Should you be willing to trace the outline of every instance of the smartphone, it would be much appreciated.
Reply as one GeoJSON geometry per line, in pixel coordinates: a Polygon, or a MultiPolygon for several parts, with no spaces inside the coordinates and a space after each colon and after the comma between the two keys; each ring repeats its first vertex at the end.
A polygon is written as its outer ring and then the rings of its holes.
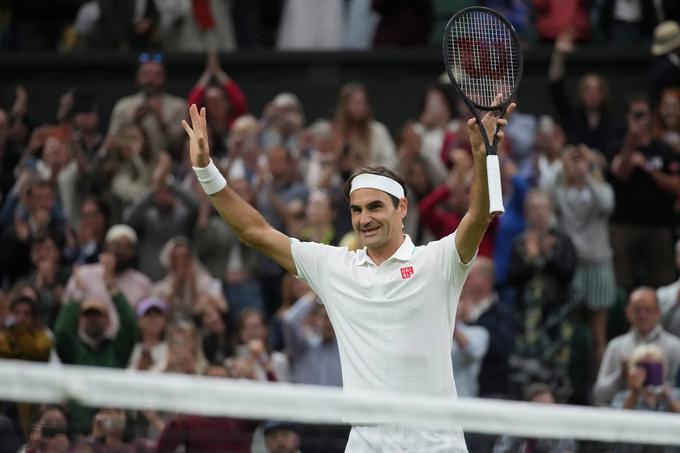
{"type": "Polygon", "coordinates": [[[646,373],[645,382],[642,384],[646,387],[660,387],[663,383],[663,367],[662,363],[658,362],[642,362],[637,364],[637,366],[644,369],[646,373]]]}

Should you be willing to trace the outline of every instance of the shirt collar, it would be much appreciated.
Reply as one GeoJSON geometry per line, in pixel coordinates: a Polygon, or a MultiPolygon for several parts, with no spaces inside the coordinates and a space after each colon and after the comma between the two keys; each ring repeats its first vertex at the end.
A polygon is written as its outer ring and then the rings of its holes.
{"type": "Polygon", "coordinates": [[[638,343],[648,343],[657,341],[663,331],[663,327],[659,324],[651,331],[647,335],[642,335],[634,328],[632,328],[633,333],[638,343]]]}
{"type": "MultiPolygon", "coordinates": [[[[404,241],[392,256],[385,261],[388,261],[394,259],[401,261],[407,261],[411,259],[415,251],[415,246],[409,236],[409,235],[404,234],[404,241]]],[[[374,264],[367,252],[367,248],[365,246],[364,248],[356,251],[355,264],[359,266],[369,263],[374,264]]]]}

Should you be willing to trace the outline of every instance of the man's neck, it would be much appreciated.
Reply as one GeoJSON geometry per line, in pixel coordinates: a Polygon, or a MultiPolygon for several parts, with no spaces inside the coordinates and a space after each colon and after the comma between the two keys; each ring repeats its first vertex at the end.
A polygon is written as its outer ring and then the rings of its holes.
{"type": "Polygon", "coordinates": [[[393,256],[405,240],[405,236],[402,233],[399,238],[395,238],[386,244],[382,247],[378,248],[367,248],[367,254],[376,265],[379,266],[388,259],[393,256]]]}

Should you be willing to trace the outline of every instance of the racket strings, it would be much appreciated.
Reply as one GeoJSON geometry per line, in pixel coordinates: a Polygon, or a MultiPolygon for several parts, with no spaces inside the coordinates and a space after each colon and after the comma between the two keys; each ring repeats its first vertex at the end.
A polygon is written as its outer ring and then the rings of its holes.
{"type": "Polygon", "coordinates": [[[447,58],[454,79],[464,94],[478,105],[489,108],[494,107],[497,94],[502,94],[501,104],[505,103],[512,95],[520,75],[519,51],[510,29],[503,21],[494,15],[483,11],[475,11],[461,15],[451,24],[447,42],[447,58]]]}

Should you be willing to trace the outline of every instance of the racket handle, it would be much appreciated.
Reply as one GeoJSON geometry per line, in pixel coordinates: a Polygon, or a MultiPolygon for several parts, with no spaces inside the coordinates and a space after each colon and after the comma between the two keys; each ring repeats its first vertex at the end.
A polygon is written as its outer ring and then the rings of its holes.
{"type": "Polygon", "coordinates": [[[504,213],[503,199],[502,196],[499,160],[497,155],[487,155],[487,175],[489,199],[489,214],[500,214],[504,213]]]}

